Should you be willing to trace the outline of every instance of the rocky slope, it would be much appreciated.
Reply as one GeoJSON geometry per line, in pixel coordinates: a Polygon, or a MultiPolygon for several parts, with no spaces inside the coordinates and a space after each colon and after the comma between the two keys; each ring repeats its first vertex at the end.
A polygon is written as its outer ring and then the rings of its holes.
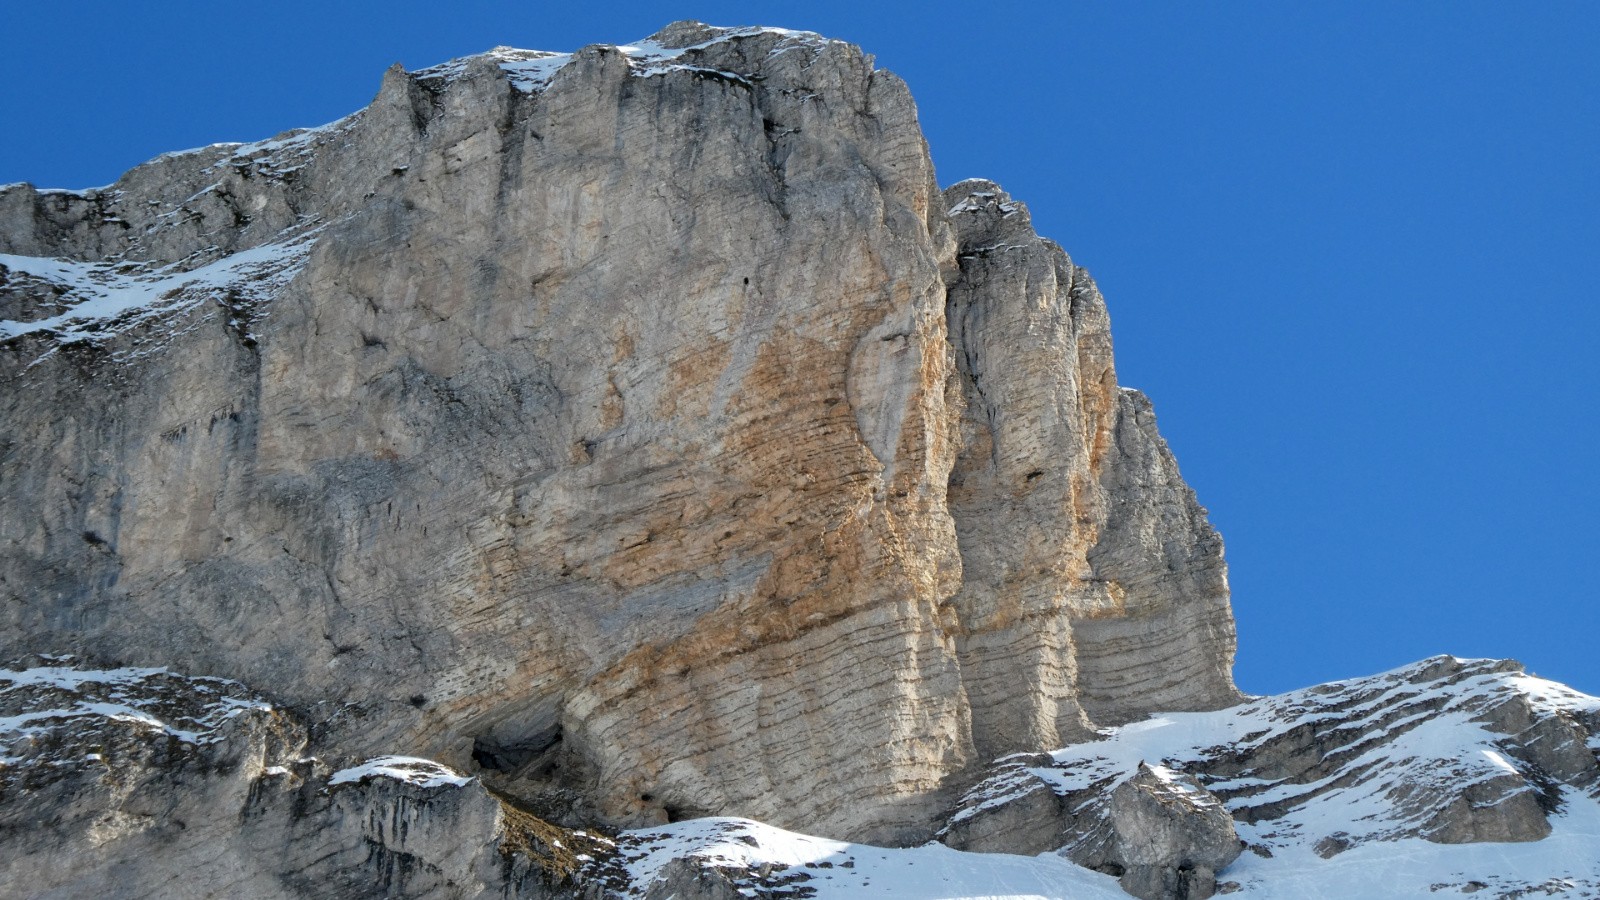
{"type": "MultiPolygon", "coordinates": [[[[1525,673],[1517,662],[1439,657],[1372,678],[1332,683],[1211,713],[1171,713],[1109,730],[1100,739],[1047,754],[1014,756],[997,762],[993,774],[969,793],[939,838],[960,849],[1027,853],[1056,851],[1086,866],[1123,875],[1123,885],[1138,896],[1170,896],[1169,891],[1139,889],[1154,867],[1158,875],[1208,878],[1248,848],[1238,875],[1259,890],[1293,895],[1284,873],[1292,869],[1333,880],[1345,866],[1318,867],[1312,860],[1342,857],[1383,858],[1382,845],[1397,844],[1423,859],[1450,860],[1468,875],[1439,888],[1495,884],[1507,892],[1560,876],[1591,893],[1600,890],[1592,852],[1580,855],[1567,870],[1549,863],[1561,854],[1549,845],[1524,855],[1529,861],[1496,870],[1508,849],[1487,854],[1481,844],[1539,842],[1558,833],[1557,847],[1600,838],[1600,701],[1525,673]],[[1129,787],[1172,794],[1171,814],[1154,826],[1129,810],[1129,787]],[[1417,849],[1421,842],[1480,845],[1480,849],[1454,855],[1417,849]],[[1162,845],[1166,823],[1175,823],[1184,842],[1162,845]],[[1224,822],[1201,824],[1211,811],[1225,811],[1224,822]],[[1207,837],[1225,831],[1229,841],[1207,837]]],[[[1386,894],[1381,880],[1370,881],[1371,896],[1409,896],[1396,885],[1386,894]]]]}
{"type": "Polygon", "coordinates": [[[1156,431],[1148,401],[1116,384],[1104,303],[1089,276],[1031,229],[1026,209],[988,182],[939,190],[906,86],[852,46],[805,33],[678,24],[636,45],[554,54],[504,49],[417,72],[389,71],[372,106],[325,127],[160,157],[95,192],[0,188],[0,478],[10,513],[0,520],[0,659],[47,652],[240,679],[305,721],[313,748],[359,758],[403,751],[471,772],[561,821],[630,826],[729,812],[863,839],[917,840],[987,758],[1062,744],[1156,710],[1218,708],[1238,699],[1230,678],[1234,639],[1220,542],[1156,431]]]}
{"type": "Polygon", "coordinates": [[[305,725],[235,681],[180,676],[161,669],[90,670],[60,658],[0,673],[0,895],[8,897],[451,897],[502,894],[536,898],[570,890],[581,850],[611,853],[613,843],[544,824],[474,780],[429,760],[386,756],[336,771],[307,753],[305,725]]]}

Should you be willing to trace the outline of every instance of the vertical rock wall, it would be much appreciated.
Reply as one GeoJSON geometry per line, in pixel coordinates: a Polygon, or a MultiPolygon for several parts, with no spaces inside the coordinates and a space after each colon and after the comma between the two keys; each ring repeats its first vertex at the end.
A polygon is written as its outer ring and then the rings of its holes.
{"type": "Polygon", "coordinates": [[[568,57],[504,50],[412,74],[391,70],[371,108],[320,130],[159,158],[98,193],[0,192],[0,313],[34,322],[93,289],[46,272],[45,256],[96,264],[94,279],[145,279],[266,254],[278,274],[196,282],[167,293],[163,314],[50,331],[12,328],[0,345],[0,598],[5,654],[59,650],[242,678],[308,716],[322,745],[355,755],[397,751],[437,757],[578,816],[629,824],[734,812],[812,830],[894,841],[922,833],[948,787],[996,752],[1045,746],[1154,708],[1215,706],[1231,700],[1232,631],[1219,544],[1155,430],[1146,400],[1116,387],[1104,307],[1091,282],[994,187],[967,183],[941,197],[906,86],[851,46],[803,34],[680,24],[633,48],[589,47],[568,57]]]}
{"type": "Polygon", "coordinates": [[[960,273],[949,285],[947,311],[963,396],[962,449],[951,477],[950,501],[960,540],[965,579],[955,602],[961,621],[960,660],[973,709],[975,742],[983,758],[1085,739],[1094,725],[1117,724],[1157,710],[1214,708],[1238,701],[1231,679],[1234,636],[1220,539],[1181,477],[1143,396],[1117,385],[1105,302],[1093,282],[1058,246],[1035,235],[1026,207],[989,182],[974,179],[949,188],[945,195],[959,240],[960,273]]]}

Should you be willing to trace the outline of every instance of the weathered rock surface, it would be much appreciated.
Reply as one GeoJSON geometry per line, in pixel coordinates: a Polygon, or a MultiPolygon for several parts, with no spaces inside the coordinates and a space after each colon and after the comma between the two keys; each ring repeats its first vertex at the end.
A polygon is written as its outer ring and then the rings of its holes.
{"type": "Polygon", "coordinates": [[[0,656],[77,653],[105,669],[53,658],[0,673],[0,895],[41,896],[772,898],[1013,891],[1031,896],[1429,896],[1446,889],[1499,897],[1600,890],[1600,701],[1523,674],[1516,663],[1439,658],[1387,674],[1239,704],[1229,673],[1235,643],[1221,543],[1157,431],[1148,399],[1117,384],[1105,304],[1089,275],[1033,229],[1026,207],[985,180],[939,190],[906,87],[855,48],[811,34],[678,23],[640,44],[559,54],[503,49],[413,73],[390,69],[372,106],[325,127],[160,157],[95,192],[0,186],[0,656]],[[811,837],[720,814],[738,813],[836,836],[905,843],[927,835],[989,759],[1006,754],[945,820],[940,844],[896,851],[811,837]],[[1494,857],[1448,853],[1492,841],[1494,857]]]}
{"type": "Polygon", "coordinates": [[[1219,540],[1180,478],[1143,397],[1116,387],[1104,306],[1090,279],[1030,227],[1025,209],[983,182],[940,193],[906,86],[852,46],[807,34],[678,24],[631,48],[593,46],[568,55],[502,50],[418,72],[388,71],[371,107],[323,128],[160,157],[98,192],[0,191],[0,425],[0,655],[72,651],[109,664],[165,666],[243,680],[309,723],[312,752],[419,754],[475,774],[564,821],[637,825],[733,812],[845,836],[918,838],[978,763],[1005,751],[1047,748],[1159,709],[1212,709],[1237,699],[1229,675],[1234,640],[1219,540]]]}
{"type": "Polygon", "coordinates": [[[572,893],[582,848],[597,858],[611,852],[610,843],[556,828],[502,802],[476,781],[424,759],[382,758],[337,772],[303,754],[308,736],[298,721],[233,681],[185,677],[154,669],[88,670],[59,664],[0,672],[0,894],[7,897],[394,897],[547,896],[572,893]]]}
{"type": "Polygon", "coordinates": [[[958,183],[945,192],[957,238],[960,275],[950,281],[947,308],[962,395],[961,449],[950,477],[949,501],[962,552],[963,582],[953,602],[960,618],[957,644],[980,758],[1050,747],[1091,736],[1093,725],[1119,723],[1157,709],[1210,709],[1238,701],[1231,679],[1233,629],[1221,543],[1157,432],[1148,399],[1117,384],[1105,303],[1091,278],[1056,245],[1035,235],[1027,209],[990,181],[958,183]]]}
{"type": "Polygon", "coordinates": [[[1119,873],[1128,891],[1146,898],[1205,897],[1217,873],[1237,856],[1241,837],[1259,857],[1298,853],[1326,858],[1373,844],[1419,839],[1441,844],[1541,841],[1552,833],[1551,819],[1577,804],[1591,817],[1600,794],[1600,701],[1526,674],[1514,661],[1437,658],[1375,677],[1328,684],[1211,713],[1170,714],[1105,732],[1100,739],[1047,754],[1018,755],[999,762],[990,778],[972,790],[939,836],[951,847],[988,852],[1061,852],[1085,866],[1119,873]]]}
{"type": "Polygon", "coordinates": [[[1109,818],[1115,841],[1102,865],[1111,864],[1121,869],[1120,883],[1133,896],[1149,900],[1173,897],[1200,900],[1215,893],[1215,873],[1239,856],[1242,847],[1229,812],[1218,799],[1203,788],[1193,776],[1141,763],[1135,775],[1117,786],[1110,795],[1109,818]]]}

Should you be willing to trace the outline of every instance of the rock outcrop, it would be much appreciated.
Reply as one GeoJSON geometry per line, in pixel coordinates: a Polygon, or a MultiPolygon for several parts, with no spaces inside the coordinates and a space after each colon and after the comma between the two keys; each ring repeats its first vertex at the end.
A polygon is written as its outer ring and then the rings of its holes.
{"type": "Polygon", "coordinates": [[[1146,900],[1185,898],[1200,900],[1216,893],[1216,872],[1240,856],[1241,845],[1229,812],[1216,797],[1204,789],[1192,776],[1142,764],[1134,776],[1113,789],[1109,808],[1111,829],[1116,839],[1106,860],[1091,868],[1114,866],[1121,871],[1120,884],[1132,895],[1146,900]]]}
{"type": "Polygon", "coordinates": [[[939,835],[956,849],[1006,853],[1059,851],[1085,866],[1118,874],[1129,892],[1145,898],[1208,897],[1216,873],[1238,856],[1240,838],[1261,859],[1294,854],[1330,859],[1353,849],[1418,839],[1437,844],[1534,843],[1551,835],[1554,819],[1571,818],[1579,831],[1594,827],[1600,793],[1600,701],[1526,674],[1516,662],[1440,657],[1382,675],[1324,685],[1215,712],[1170,714],[1108,731],[1099,739],[1047,754],[1020,755],[1000,761],[989,778],[971,791],[939,835]]]}
{"type": "Polygon", "coordinates": [[[1220,543],[1156,432],[1148,401],[1116,385],[1104,304],[1089,277],[1031,229],[1025,208],[985,182],[939,191],[907,87],[852,46],[804,33],[677,24],[641,44],[554,54],[504,49],[417,72],[389,71],[369,108],[322,128],[160,157],[96,192],[0,188],[0,431],[0,658],[69,651],[106,664],[158,666],[243,680],[308,724],[309,753],[420,755],[474,775],[558,821],[636,826],[719,812],[886,842],[926,836],[935,813],[994,754],[1052,747],[1161,709],[1212,709],[1238,700],[1229,676],[1234,640],[1220,543]]]}
{"type": "Polygon", "coordinates": [[[426,897],[570,895],[583,861],[608,857],[614,845],[604,839],[556,828],[485,790],[481,783],[428,760],[384,757],[338,771],[304,754],[309,739],[304,725],[236,682],[176,675],[159,669],[88,670],[56,659],[48,665],[0,671],[0,896],[11,897],[426,897]]]}
{"type": "Polygon", "coordinates": [[[1035,235],[1027,209],[991,182],[967,180],[944,193],[958,241],[959,276],[949,281],[947,313],[962,394],[960,451],[950,478],[949,501],[961,547],[963,580],[953,602],[961,621],[957,641],[964,683],[972,708],[974,737],[981,759],[1091,737],[1094,725],[1120,723],[1158,709],[1207,709],[1237,701],[1231,681],[1233,630],[1221,544],[1159,435],[1146,397],[1117,385],[1105,303],[1091,278],[1056,245],[1035,235]]]}

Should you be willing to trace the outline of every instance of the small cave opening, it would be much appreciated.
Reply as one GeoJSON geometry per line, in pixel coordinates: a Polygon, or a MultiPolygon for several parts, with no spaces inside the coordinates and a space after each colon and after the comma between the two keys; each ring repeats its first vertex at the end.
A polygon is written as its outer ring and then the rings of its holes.
{"type": "Polygon", "coordinates": [[[472,755],[473,761],[484,770],[535,777],[548,777],[559,767],[556,758],[563,742],[562,728],[558,725],[551,730],[532,735],[525,735],[510,739],[494,735],[481,735],[474,740],[472,755]]]}
{"type": "Polygon", "coordinates": [[[684,807],[673,804],[668,804],[663,807],[667,817],[668,823],[675,823],[700,817],[684,807]]]}

